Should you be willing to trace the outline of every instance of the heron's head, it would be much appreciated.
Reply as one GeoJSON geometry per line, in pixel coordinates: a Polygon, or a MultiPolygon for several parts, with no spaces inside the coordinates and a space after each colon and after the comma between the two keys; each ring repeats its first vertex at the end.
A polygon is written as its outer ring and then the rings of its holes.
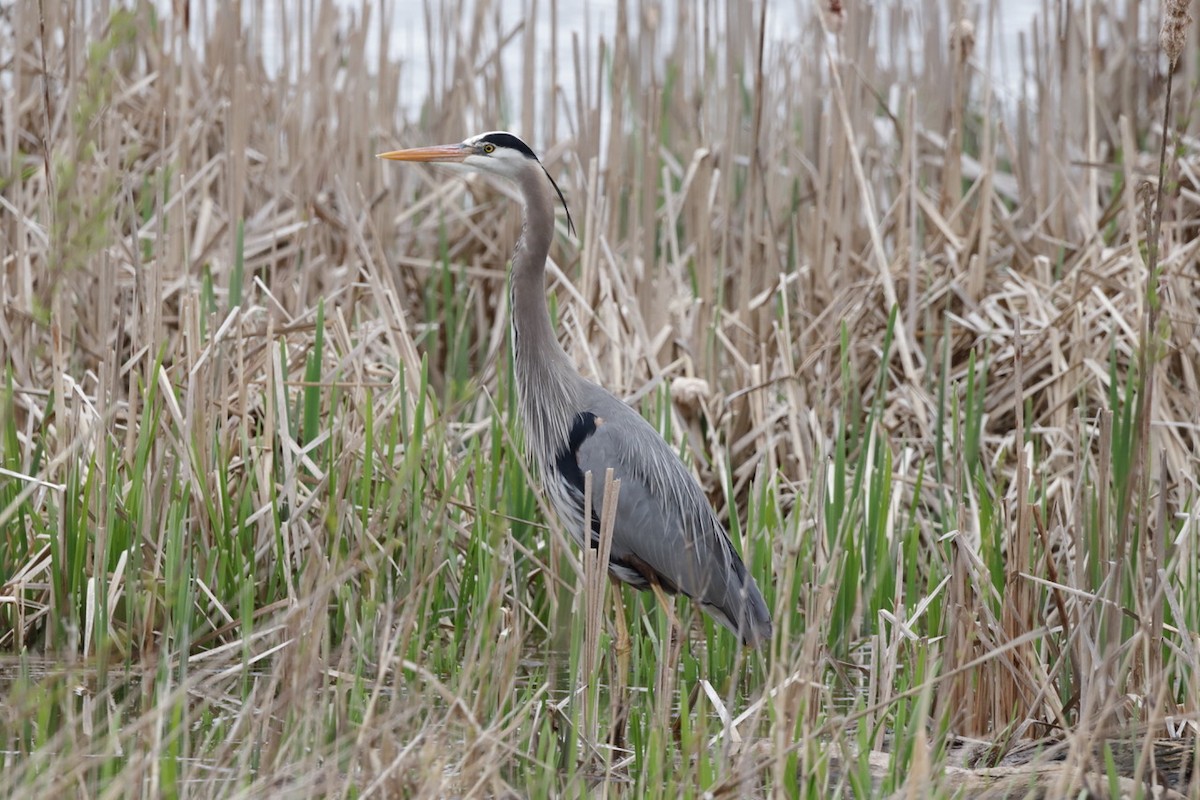
{"type": "Polygon", "coordinates": [[[398,161],[435,163],[464,170],[486,172],[518,182],[531,176],[544,175],[558,195],[567,213],[568,226],[573,230],[573,225],[565,199],[561,190],[529,146],[514,134],[502,131],[492,131],[473,136],[460,143],[413,148],[382,153],[377,157],[398,161]]]}

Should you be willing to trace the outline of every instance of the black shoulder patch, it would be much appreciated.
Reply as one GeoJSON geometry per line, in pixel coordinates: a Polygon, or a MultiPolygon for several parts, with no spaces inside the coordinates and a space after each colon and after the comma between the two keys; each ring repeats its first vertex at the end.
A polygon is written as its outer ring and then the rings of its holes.
{"type": "Polygon", "coordinates": [[[565,446],[560,449],[556,459],[556,466],[559,473],[568,484],[576,489],[582,494],[584,490],[584,475],[578,461],[578,451],[586,439],[594,433],[598,426],[598,418],[592,412],[583,412],[575,417],[565,446]]]}
{"type": "Polygon", "coordinates": [[[505,132],[493,132],[482,137],[482,141],[493,144],[498,147],[502,147],[514,150],[538,162],[538,158],[529,146],[515,135],[505,132]]]}
{"type": "MultiPolygon", "coordinates": [[[[585,476],[579,463],[578,452],[583,443],[603,424],[603,419],[590,412],[582,412],[575,417],[565,446],[561,448],[556,458],[556,466],[560,479],[578,492],[581,499],[585,491],[585,476]]],[[[591,513],[591,533],[590,542],[593,549],[598,546],[600,531],[599,513],[591,513]]],[[[593,483],[593,495],[603,492],[603,483],[598,487],[593,483]]]]}

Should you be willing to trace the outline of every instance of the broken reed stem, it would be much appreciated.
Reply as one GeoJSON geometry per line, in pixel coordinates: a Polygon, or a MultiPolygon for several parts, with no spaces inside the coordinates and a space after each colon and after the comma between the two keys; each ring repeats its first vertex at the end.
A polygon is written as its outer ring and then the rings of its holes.
{"type": "MultiPolygon", "coordinates": [[[[1029,473],[1025,449],[1024,381],[1022,328],[1018,317],[1014,327],[1014,375],[1016,387],[1014,403],[1015,419],[1014,444],[1015,466],[1015,533],[1009,543],[1004,607],[1002,613],[1004,632],[1008,641],[1017,639],[1032,628],[1031,620],[1032,610],[1031,584],[1021,576],[1029,567],[1031,547],[1029,510],[1027,504],[1029,473]]],[[[1023,706],[1023,699],[1028,696],[1020,684],[1027,673],[1029,660],[1028,645],[1014,649],[1011,659],[1011,668],[1001,673],[1003,677],[999,690],[1001,708],[1020,708],[1019,713],[1028,715],[1029,710],[1023,706]]]]}
{"type": "MultiPolygon", "coordinates": [[[[600,635],[603,628],[603,614],[605,606],[608,566],[610,557],[620,480],[614,478],[613,469],[606,470],[600,518],[600,531],[597,547],[584,546],[583,551],[585,594],[585,619],[583,656],[579,663],[578,686],[586,688],[584,708],[584,727],[589,750],[599,741],[599,714],[598,667],[600,635]]],[[[593,475],[590,471],[584,474],[584,507],[583,528],[585,540],[589,539],[592,526],[593,475]]]]}

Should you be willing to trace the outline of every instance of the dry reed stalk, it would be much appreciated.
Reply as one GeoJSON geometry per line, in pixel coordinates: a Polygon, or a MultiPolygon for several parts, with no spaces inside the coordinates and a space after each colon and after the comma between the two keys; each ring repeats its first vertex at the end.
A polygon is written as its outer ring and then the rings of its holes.
{"type": "MultiPolygon", "coordinates": [[[[1028,503],[1029,479],[1026,449],[1024,406],[1020,399],[1024,396],[1023,346],[1019,316],[1014,331],[1014,378],[1017,398],[1013,405],[1016,419],[1013,434],[1013,447],[1016,463],[1013,487],[1015,505],[1012,534],[1007,538],[1005,603],[1002,612],[1001,624],[1005,637],[1010,640],[1017,639],[1032,627],[1030,617],[1032,611],[1029,584],[1021,579],[1030,562],[1030,532],[1028,503]]],[[[1001,674],[1001,683],[997,688],[998,704],[997,712],[1004,708],[1017,709],[1016,719],[1027,719],[1030,711],[1022,679],[1031,654],[1026,648],[1014,652],[1012,659],[1001,674]]]]}
{"type": "Polygon", "coordinates": [[[953,74],[951,90],[950,114],[945,135],[947,144],[946,167],[942,180],[941,209],[943,213],[958,206],[962,199],[961,174],[964,116],[969,93],[968,66],[975,44],[975,25],[966,18],[967,4],[959,1],[954,14],[955,20],[950,34],[949,51],[953,74]]]}
{"type": "MultiPolygon", "coordinates": [[[[577,677],[577,686],[588,687],[590,696],[584,707],[584,734],[590,742],[600,742],[599,701],[598,689],[600,634],[604,627],[603,620],[606,604],[606,590],[608,582],[608,567],[620,481],[614,478],[611,467],[605,474],[601,506],[599,538],[597,548],[585,547],[583,553],[585,583],[582,594],[584,602],[584,656],[580,662],[581,673],[577,677]]],[[[583,531],[592,531],[591,517],[593,477],[589,471],[585,478],[583,531]]]]}

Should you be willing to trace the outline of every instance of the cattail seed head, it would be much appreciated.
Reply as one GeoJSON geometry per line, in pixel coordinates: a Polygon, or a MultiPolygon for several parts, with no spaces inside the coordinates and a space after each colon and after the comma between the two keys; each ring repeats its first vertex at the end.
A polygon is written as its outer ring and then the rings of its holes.
{"type": "Polygon", "coordinates": [[[1190,0],[1164,0],[1164,17],[1160,35],[1160,46],[1167,56],[1170,69],[1174,69],[1184,45],[1188,28],[1192,20],[1189,10],[1190,0]]]}
{"type": "Polygon", "coordinates": [[[976,35],[974,24],[965,18],[958,21],[951,30],[950,43],[950,50],[957,62],[964,64],[970,59],[974,49],[976,35]]]}
{"type": "Polygon", "coordinates": [[[845,9],[842,0],[829,0],[826,7],[827,19],[827,25],[830,31],[836,34],[841,32],[845,22],[845,9]]]}

